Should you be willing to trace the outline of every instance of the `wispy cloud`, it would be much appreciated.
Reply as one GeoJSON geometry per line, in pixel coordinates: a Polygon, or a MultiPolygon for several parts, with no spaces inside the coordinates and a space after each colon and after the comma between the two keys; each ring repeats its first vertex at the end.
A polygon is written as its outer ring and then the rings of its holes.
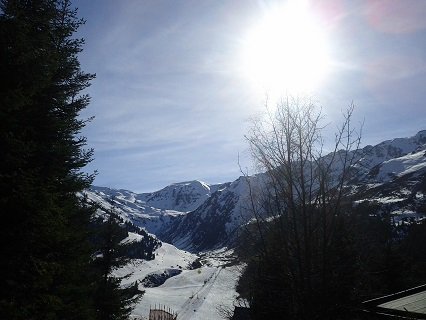
{"type": "MultiPolygon", "coordinates": [[[[238,157],[246,148],[243,136],[246,131],[246,119],[263,108],[266,92],[255,92],[243,75],[239,63],[241,41],[249,27],[259,22],[262,6],[268,6],[268,1],[198,1],[76,0],[88,24],[82,28],[82,36],[88,41],[80,60],[84,70],[97,73],[97,77],[89,91],[93,101],[82,117],[96,115],[95,120],[82,131],[88,138],[89,145],[95,148],[95,160],[87,170],[97,169],[101,172],[94,183],[143,191],[152,191],[169,183],[196,178],[214,182],[233,180],[239,175],[238,157]]],[[[358,106],[359,119],[366,118],[366,132],[371,129],[375,137],[392,138],[391,127],[407,128],[419,126],[426,121],[426,112],[420,106],[426,99],[424,84],[426,80],[425,60],[426,46],[423,41],[426,33],[426,2],[421,0],[400,1],[396,0],[353,2],[341,0],[322,2],[312,1],[313,7],[323,19],[323,25],[329,33],[334,61],[332,73],[315,96],[325,108],[326,113],[337,119],[344,108],[353,100],[358,106]],[[417,113],[412,115],[407,109],[417,113]]]]}
{"type": "Polygon", "coordinates": [[[421,30],[426,29],[426,2],[422,0],[411,0],[407,1],[393,0],[370,0],[365,3],[363,12],[372,28],[379,31],[392,34],[407,34],[416,32],[421,30]]]}

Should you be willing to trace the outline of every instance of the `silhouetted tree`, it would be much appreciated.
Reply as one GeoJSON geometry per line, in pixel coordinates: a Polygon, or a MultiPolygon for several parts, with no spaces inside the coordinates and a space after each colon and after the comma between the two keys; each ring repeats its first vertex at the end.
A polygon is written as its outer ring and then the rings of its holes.
{"type": "Polygon", "coordinates": [[[251,185],[251,180],[247,178],[251,194],[248,206],[253,215],[254,220],[244,236],[242,242],[247,250],[251,250],[249,255],[247,272],[252,273],[242,278],[249,279],[249,285],[240,283],[240,287],[248,288],[247,296],[251,301],[252,315],[254,319],[284,318],[289,319],[337,319],[344,314],[343,310],[351,299],[356,270],[356,258],[352,232],[348,224],[343,201],[345,183],[350,177],[350,168],[356,159],[356,152],[360,139],[351,127],[352,105],[346,112],[343,123],[336,136],[334,150],[326,156],[323,153],[323,142],[321,122],[321,113],[317,111],[315,105],[307,99],[287,97],[277,107],[274,111],[267,110],[265,117],[254,121],[248,139],[255,162],[267,174],[261,187],[251,185]],[[255,246],[249,247],[250,242],[255,246]]]}
{"type": "Polygon", "coordinates": [[[88,87],[94,75],[81,71],[78,56],[84,40],[72,38],[83,21],[77,18],[76,12],[67,0],[1,0],[0,5],[0,117],[1,121],[0,130],[0,210],[1,214],[0,235],[1,256],[0,263],[0,319],[91,319],[94,314],[90,298],[90,288],[93,280],[89,278],[90,251],[88,244],[88,224],[92,209],[84,204],[76,194],[90,185],[93,177],[80,171],[91,159],[92,151],[84,149],[87,140],[78,134],[87,122],[79,117],[79,112],[89,104],[89,97],[80,93],[88,87]]]}
{"type": "Polygon", "coordinates": [[[98,280],[96,285],[95,296],[96,318],[100,320],[116,320],[127,319],[134,305],[142,296],[136,282],[132,286],[124,287],[121,286],[122,278],[113,275],[112,272],[116,269],[122,267],[130,261],[127,254],[130,243],[124,243],[123,241],[128,235],[124,225],[120,227],[120,220],[113,208],[105,214],[108,216],[106,221],[96,223],[96,232],[97,230],[96,243],[97,249],[93,263],[98,280]]]}

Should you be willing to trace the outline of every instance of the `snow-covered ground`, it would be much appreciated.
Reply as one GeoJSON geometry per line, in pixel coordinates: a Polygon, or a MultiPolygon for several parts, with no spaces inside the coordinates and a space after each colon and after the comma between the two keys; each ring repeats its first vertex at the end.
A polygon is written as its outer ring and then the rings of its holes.
{"type": "Polygon", "coordinates": [[[382,163],[380,169],[379,173],[377,176],[377,181],[389,181],[395,177],[400,177],[412,173],[416,173],[421,174],[426,168],[425,153],[424,149],[420,151],[411,153],[397,158],[391,159],[382,163]]]}
{"type": "MultiPolygon", "coordinates": [[[[241,177],[233,182],[217,185],[210,185],[197,180],[173,184],[155,192],[139,194],[126,190],[118,190],[102,187],[93,187],[85,192],[88,200],[100,205],[99,214],[112,209],[124,220],[180,247],[196,251],[219,247],[231,243],[234,231],[251,219],[251,210],[247,210],[247,198],[256,194],[256,189],[261,195],[268,175],[261,173],[250,177],[241,177]],[[217,231],[214,235],[210,230],[217,231]]],[[[115,272],[118,276],[131,275],[123,280],[124,285],[138,281],[140,289],[147,291],[134,310],[134,317],[148,317],[150,307],[164,305],[179,314],[178,319],[222,319],[217,309],[231,307],[236,294],[235,287],[240,268],[227,266],[227,257],[230,252],[226,250],[204,253],[200,258],[206,261],[202,268],[191,270],[189,266],[198,256],[178,249],[164,242],[162,247],[157,249],[155,261],[134,260],[128,265],[115,272]],[[170,274],[174,276],[163,282],[170,274]],[[158,287],[146,287],[154,284],[158,287]]],[[[348,186],[354,195],[355,205],[366,202],[379,205],[389,210],[395,224],[403,224],[415,220],[426,219],[424,212],[425,194],[423,180],[426,173],[426,129],[409,138],[401,138],[385,141],[375,146],[368,146],[353,152],[356,162],[353,168],[353,184],[348,186]]],[[[131,233],[127,241],[139,241],[142,237],[131,233]]],[[[338,172],[342,164],[337,160],[333,172],[338,172]]]]}
{"type": "Polygon", "coordinates": [[[84,194],[88,200],[99,205],[104,210],[113,210],[118,214],[126,221],[130,221],[135,225],[145,229],[148,232],[154,234],[158,234],[160,229],[167,225],[173,217],[185,214],[186,213],[174,210],[165,210],[149,206],[143,201],[136,199],[138,195],[130,191],[124,190],[118,190],[102,187],[93,187],[89,190],[85,190],[84,194]]]}
{"type": "Polygon", "coordinates": [[[223,250],[210,253],[204,253],[201,258],[206,263],[201,268],[190,270],[188,265],[198,258],[198,256],[178,249],[170,244],[163,243],[162,247],[156,250],[156,259],[151,261],[135,260],[126,266],[115,271],[115,275],[120,276],[131,275],[123,280],[123,285],[144,279],[149,274],[157,273],[161,274],[167,269],[174,269],[181,270],[180,274],[170,278],[160,286],[151,288],[145,288],[139,284],[139,289],[146,291],[142,299],[133,310],[132,315],[137,318],[147,319],[151,307],[163,305],[178,313],[178,320],[217,320],[222,319],[219,308],[232,308],[236,294],[235,287],[240,268],[236,266],[225,266],[229,252],[223,250]]]}

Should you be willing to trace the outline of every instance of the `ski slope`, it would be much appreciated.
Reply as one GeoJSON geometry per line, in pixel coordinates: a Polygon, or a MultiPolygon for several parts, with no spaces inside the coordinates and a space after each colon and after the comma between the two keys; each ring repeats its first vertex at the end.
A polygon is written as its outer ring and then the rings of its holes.
{"type": "Polygon", "coordinates": [[[211,257],[208,252],[202,259],[207,263],[200,268],[192,270],[188,268],[189,264],[195,260],[198,256],[181,250],[164,242],[161,248],[157,249],[155,260],[150,261],[136,260],[124,267],[115,271],[115,276],[122,276],[131,275],[123,280],[124,285],[144,279],[148,274],[161,273],[167,269],[180,269],[181,273],[168,279],[161,286],[150,288],[145,288],[139,285],[139,289],[146,291],[142,299],[135,307],[131,316],[136,319],[148,319],[150,307],[164,305],[178,313],[178,320],[217,320],[224,319],[220,316],[219,308],[232,308],[236,295],[235,287],[239,274],[239,268],[235,266],[225,267],[223,257],[227,252],[217,252],[211,257]]]}

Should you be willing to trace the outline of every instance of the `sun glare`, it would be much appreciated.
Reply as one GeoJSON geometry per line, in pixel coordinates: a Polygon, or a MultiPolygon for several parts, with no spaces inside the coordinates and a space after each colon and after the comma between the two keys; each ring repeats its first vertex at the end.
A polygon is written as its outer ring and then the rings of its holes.
{"type": "Polygon", "coordinates": [[[285,93],[296,94],[310,92],[315,89],[325,77],[329,64],[325,36],[319,25],[315,25],[315,19],[310,15],[308,2],[299,0],[294,0],[278,7],[272,7],[265,10],[263,19],[249,31],[244,41],[242,64],[243,73],[261,89],[269,95],[281,95],[285,93]]]}

